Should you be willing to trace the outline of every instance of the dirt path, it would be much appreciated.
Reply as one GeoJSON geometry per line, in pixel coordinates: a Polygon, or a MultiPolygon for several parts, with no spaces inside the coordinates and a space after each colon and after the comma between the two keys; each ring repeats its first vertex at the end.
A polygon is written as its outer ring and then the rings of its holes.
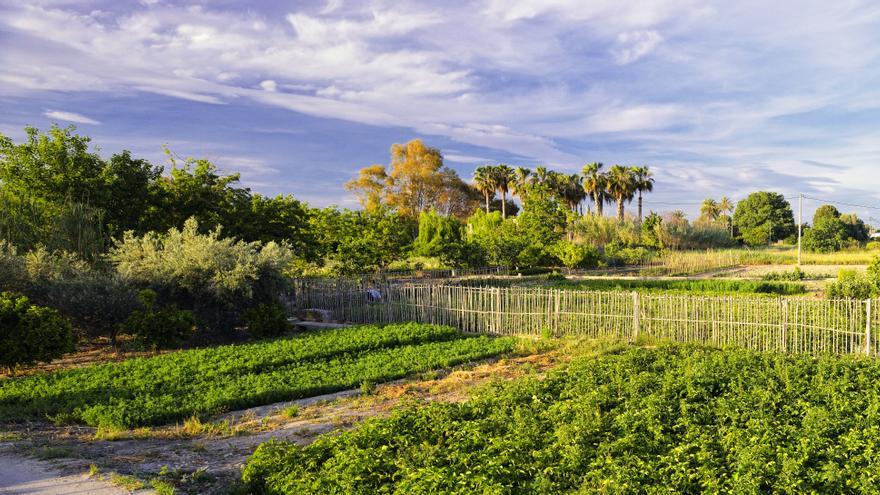
{"type": "MultiPolygon", "coordinates": [[[[128,494],[128,491],[101,480],[90,477],[86,474],[71,474],[65,475],[53,468],[46,462],[21,457],[11,454],[0,454],[0,494],[5,495],[19,494],[38,495],[67,495],[80,494],[103,495],[119,495],[128,494]]],[[[138,493],[150,493],[145,490],[138,493]]]]}

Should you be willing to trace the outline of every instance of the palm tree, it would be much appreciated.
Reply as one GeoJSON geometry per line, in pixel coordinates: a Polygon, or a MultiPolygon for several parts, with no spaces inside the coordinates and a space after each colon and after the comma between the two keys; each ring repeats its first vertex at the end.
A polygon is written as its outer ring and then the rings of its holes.
{"type": "Polygon", "coordinates": [[[510,184],[510,190],[513,195],[518,196],[522,201],[527,193],[532,173],[529,168],[519,166],[513,170],[513,179],[510,184]]]}
{"type": "Polygon", "coordinates": [[[720,212],[720,208],[718,203],[712,198],[708,198],[703,201],[700,207],[700,219],[707,224],[714,223],[718,218],[720,212]]]}
{"type": "Polygon", "coordinates": [[[559,196],[572,211],[577,211],[578,207],[587,196],[583,186],[581,177],[577,174],[573,174],[560,177],[559,192],[559,196]]]}
{"type": "Polygon", "coordinates": [[[643,209],[643,192],[651,192],[653,189],[654,179],[650,170],[645,166],[632,167],[635,183],[635,187],[638,194],[638,219],[641,224],[643,209]]]}
{"type": "Polygon", "coordinates": [[[732,215],[734,211],[735,205],[728,197],[724,196],[718,203],[718,208],[721,213],[727,216],[726,220],[728,224],[728,226],[731,236],[733,235],[732,215]]]}
{"type": "Polygon", "coordinates": [[[504,164],[500,164],[492,168],[492,174],[494,178],[494,183],[495,187],[501,194],[502,218],[506,218],[506,196],[514,179],[514,170],[504,164]]]}
{"type": "Polygon", "coordinates": [[[624,201],[631,201],[636,190],[634,176],[631,168],[618,165],[613,165],[608,172],[608,181],[607,188],[610,195],[617,203],[617,215],[618,221],[624,221],[624,201]]]}
{"type": "Polygon", "coordinates": [[[487,215],[490,211],[490,196],[493,195],[496,189],[495,177],[492,166],[487,165],[476,168],[474,175],[474,188],[485,196],[485,207],[487,215]]]}
{"type": "Polygon", "coordinates": [[[595,207],[595,213],[599,216],[603,216],[603,206],[607,198],[607,178],[605,174],[601,172],[603,165],[602,163],[594,162],[584,166],[582,170],[582,175],[584,176],[583,187],[588,196],[593,199],[595,207]]]}

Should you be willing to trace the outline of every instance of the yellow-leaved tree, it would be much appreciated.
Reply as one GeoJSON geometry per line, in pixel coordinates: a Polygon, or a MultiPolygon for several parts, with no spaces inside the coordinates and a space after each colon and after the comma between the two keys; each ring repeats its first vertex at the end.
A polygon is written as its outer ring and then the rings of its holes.
{"type": "Polygon", "coordinates": [[[434,210],[441,214],[465,217],[473,212],[477,199],[475,191],[461,179],[455,171],[443,165],[443,157],[438,149],[426,145],[419,139],[414,139],[404,144],[394,144],[391,148],[390,171],[381,165],[373,165],[361,169],[357,178],[346,183],[345,187],[356,194],[363,207],[367,210],[374,210],[383,205],[390,206],[403,215],[417,217],[419,213],[434,210]]]}

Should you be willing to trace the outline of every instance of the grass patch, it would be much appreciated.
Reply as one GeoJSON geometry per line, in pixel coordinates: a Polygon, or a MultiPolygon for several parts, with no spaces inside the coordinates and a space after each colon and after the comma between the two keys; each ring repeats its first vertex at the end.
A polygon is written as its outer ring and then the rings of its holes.
{"type": "Polygon", "coordinates": [[[134,477],[120,474],[114,472],[109,475],[108,480],[111,484],[118,486],[129,491],[141,490],[147,486],[142,481],[134,477]]]}

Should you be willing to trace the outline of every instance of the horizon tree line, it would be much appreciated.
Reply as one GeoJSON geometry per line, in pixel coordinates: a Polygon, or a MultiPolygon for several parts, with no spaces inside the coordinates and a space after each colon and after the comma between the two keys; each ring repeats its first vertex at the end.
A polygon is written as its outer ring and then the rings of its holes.
{"type": "Polygon", "coordinates": [[[490,211],[490,199],[497,191],[501,197],[502,218],[506,218],[506,206],[507,194],[511,193],[523,200],[534,186],[543,186],[552,193],[572,211],[578,212],[583,202],[588,199],[594,204],[593,212],[587,207],[589,214],[604,215],[604,204],[616,204],[616,217],[622,222],[625,214],[625,204],[637,198],[637,216],[640,222],[643,217],[643,194],[652,191],[655,181],[652,173],[647,166],[628,166],[614,165],[604,172],[602,163],[594,162],[584,166],[580,174],[566,174],[553,171],[541,166],[533,171],[526,167],[511,167],[504,164],[479,166],[475,171],[473,179],[475,189],[484,197],[486,213],[490,211]]]}

